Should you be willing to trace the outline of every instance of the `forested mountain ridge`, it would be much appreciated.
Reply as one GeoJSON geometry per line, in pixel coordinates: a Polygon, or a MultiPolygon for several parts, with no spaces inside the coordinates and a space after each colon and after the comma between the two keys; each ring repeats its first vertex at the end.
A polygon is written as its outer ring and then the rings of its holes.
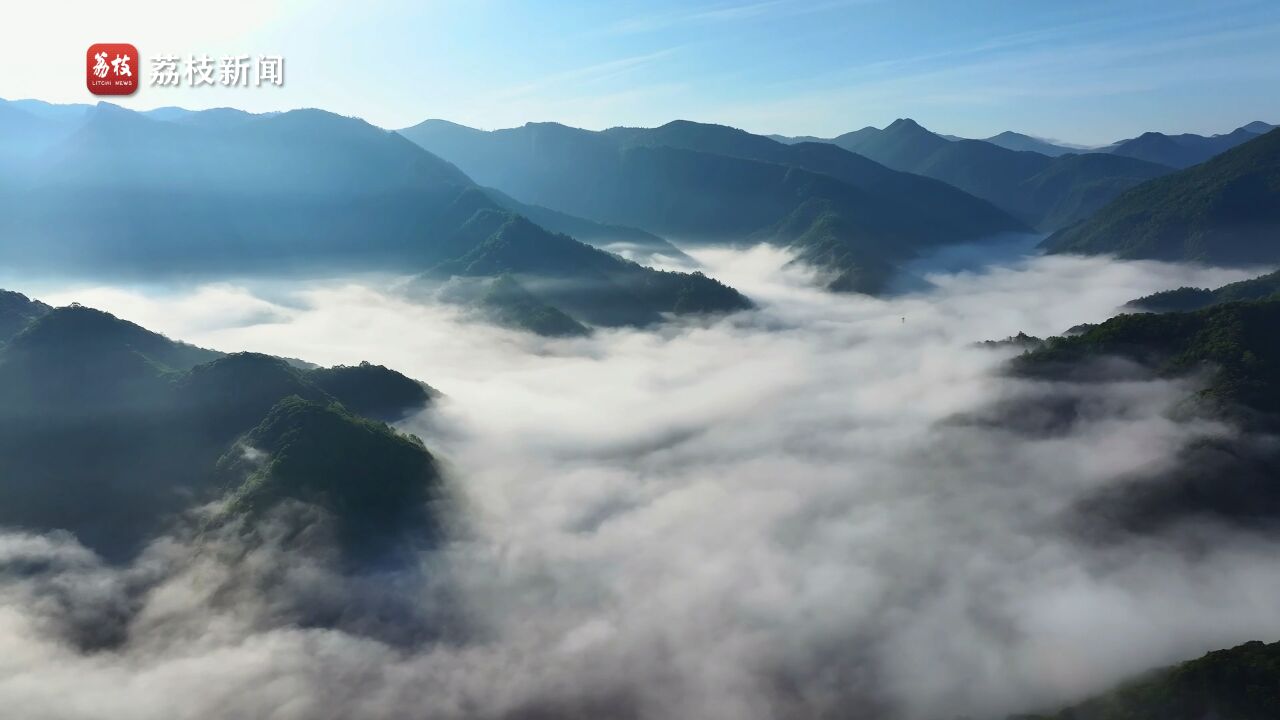
{"type": "MultiPolygon", "coordinates": [[[[1280,517],[1280,446],[1273,440],[1280,421],[1280,298],[1256,302],[1229,302],[1193,312],[1123,314],[1068,337],[1051,338],[1012,361],[1015,374],[1070,385],[1118,382],[1154,377],[1179,381],[1188,388],[1165,412],[1168,419],[1179,422],[1209,419],[1231,429],[1187,442],[1168,465],[1139,469],[1095,490],[1080,501],[1070,521],[1092,538],[1113,538],[1131,533],[1152,534],[1190,520],[1206,520],[1253,528],[1272,528],[1280,517]]],[[[1069,422],[1080,407],[1070,403],[1057,410],[1060,422],[1069,422]]]]}
{"type": "Polygon", "coordinates": [[[1199,658],[1149,672],[1126,682],[1105,693],[1050,714],[1019,715],[1008,720],[1204,720],[1211,718],[1222,720],[1271,720],[1280,706],[1280,642],[1253,641],[1231,648],[1210,652],[1199,658]]]}
{"type": "Polygon", "coordinates": [[[451,278],[487,279],[488,286],[498,281],[521,284],[524,292],[570,317],[601,326],[644,325],[660,321],[665,314],[707,314],[748,309],[752,303],[739,292],[699,272],[685,273],[655,270],[587,246],[564,235],[549,232],[524,217],[497,210],[482,209],[469,216],[448,241],[458,247],[458,256],[430,266],[424,276],[444,280],[451,278]]]}
{"type": "Polygon", "coordinates": [[[1126,259],[1187,260],[1224,265],[1248,265],[1280,262],[1280,128],[1242,144],[1204,163],[1143,184],[1124,193],[1087,220],[1053,234],[1041,244],[1049,252],[1084,254],[1109,253],[1126,259]]]}
{"type": "MultiPolygon", "coordinates": [[[[73,532],[81,542],[113,559],[126,559],[177,515],[220,496],[227,481],[238,487],[246,478],[218,472],[218,462],[236,443],[250,447],[256,435],[238,442],[283,402],[335,409],[324,423],[325,439],[317,445],[339,454],[364,442],[361,458],[374,445],[402,447],[403,441],[378,421],[398,419],[424,408],[438,392],[386,368],[369,364],[302,370],[279,358],[252,353],[225,354],[179,343],[101,311],[75,305],[47,310],[0,346],[0,524],[43,531],[59,529],[73,532]],[[360,420],[350,413],[358,412],[371,420],[360,420]]],[[[429,455],[418,442],[410,475],[388,473],[384,479],[342,464],[268,453],[272,468],[279,463],[313,463],[306,467],[323,468],[307,482],[325,484],[334,493],[346,492],[347,483],[372,484],[410,482],[422,492],[436,482],[429,455]]],[[[314,485],[298,486],[289,481],[272,492],[271,497],[318,503],[314,485]]],[[[290,447],[307,447],[306,427],[294,430],[290,447]]]]}
{"type": "Polygon", "coordinates": [[[1207,385],[1199,391],[1200,398],[1226,410],[1236,405],[1261,414],[1267,421],[1280,420],[1280,334],[1274,331],[1280,324],[1280,299],[1260,302],[1231,302],[1192,312],[1119,315],[1073,336],[1050,338],[1042,348],[1018,358],[1015,365],[1022,371],[1034,374],[1053,373],[1091,359],[1118,356],[1138,362],[1167,377],[1185,374],[1204,367],[1212,371],[1207,385]]]}
{"type": "Polygon", "coordinates": [[[339,404],[310,401],[293,394],[280,400],[217,461],[217,474],[229,481],[223,519],[260,521],[284,501],[302,502],[324,512],[332,521],[335,541],[349,566],[356,570],[412,560],[411,552],[438,542],[443,533],[439,492],[440,472],[434,458],[417,437],[400,433],[386,425],[356,416],[339,404]]]}
{"type": "Polygon", "coordinates": [[[1280,299],[1280,270],[1262,276],[1229,284],[1216,289],[1185,287],[1159,292],[1130,301],[1125,305],[1134,309],[1155,312],[1190,311],[1228,302],[1273,299],[1280,299]]]}

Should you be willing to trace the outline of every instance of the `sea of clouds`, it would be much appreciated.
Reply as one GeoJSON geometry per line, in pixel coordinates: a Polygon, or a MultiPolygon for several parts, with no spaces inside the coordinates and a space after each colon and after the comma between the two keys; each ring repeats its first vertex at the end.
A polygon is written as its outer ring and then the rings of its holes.
{"type": "Polygon", "coordinates": [[[274,541],[228,550],[235,538],[162,537],[128,567],[107,566],[67,535],[0,534],[0,708],[22,718],[698,718],[706,720],[844,717],[920,719],[993,718],[1068,702],[1150,667],[1247,640],[1280,638],[1280,543],[1264,535],[1213,523],[1098,541],[1071,520],[1080,502],[1135,472],[1158,473],[1190,442],[1234,431],[1207,421],[1174,421],[1166,412],[1196,380],[1127,379],[1078,385],[1011,377],[1001,370],[1016,351],[975,345],[1022,331],[1043,336],[1107,318],[1127,299],[1182,285],[1219,286],[1249,273],[1095,258],[1021,258],[976,272],[929,274],[930,287],[885,300],[822,293],[778,250],[696,251],[709,273],[740,289],[760,306],[756,311],[568,340],[544,339],[476,323],[455,307],[417,302],[395,278],[224,282],[193,287],[18,287],[55,305],[77,300],[186,341],[218,349],[267,352],[323,364],[375,361],[427,382],[446,395],[433,409],[400,424],[420,436],[447,467],[456,535],[405,577],[340,577],[320,560],[289,557],[274,541]],[[1025,432],[1019,414],[1065,392],[1080,400],[1076,421],[1052,432],[1025,432]],[[293,621],[299,601],[349,607],[356,621],[318,628],[293,621]],[[361,614],[407,605],[403,637],[361,614]],[[67,639],[115,627],[96,647],[67,639]],[[1199,538],[1191,553],[1178,534],[1199,538]]]}

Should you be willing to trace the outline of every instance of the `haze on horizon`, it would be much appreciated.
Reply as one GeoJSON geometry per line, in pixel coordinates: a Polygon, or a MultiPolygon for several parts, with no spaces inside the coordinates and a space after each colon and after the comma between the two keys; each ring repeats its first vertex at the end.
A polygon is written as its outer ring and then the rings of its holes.
{"type": "Polygon", "coordinates": [[[1208,4],[1188,1],[1003,5],[992,0],[965,4],[863,0],[569,3],[552,7],[530,2],[393,2],[358,8],[292,0],[219,2],[197,22],[175,22],[169,4],[146,0],[127,4],[90,2],[13,7],[7,14],[15,35],[1,50],[0,98],[94,103],[83,83],[83,50],[93,42],[132,42],[146,61],[156,55],[277,54],[287,59],[284,88],[154,88],[144,80],[137,95],[115,99],[127,108],[232,106],[256,112],[315,106],[397,129],[434,117],[488,129],[548,120],[593,129],[622,125],[656,126],[676,118],[733,125],[753,132],[829,136],[907,116],[938,132],[979,138],[1010,130],[1071,143],[1103,144],[1149,131],[1219,134],[1254,120],[1280,121],[1280,95],[1270,91],[1280,74],[1280,4],[1253,0],[1208,4]]]}

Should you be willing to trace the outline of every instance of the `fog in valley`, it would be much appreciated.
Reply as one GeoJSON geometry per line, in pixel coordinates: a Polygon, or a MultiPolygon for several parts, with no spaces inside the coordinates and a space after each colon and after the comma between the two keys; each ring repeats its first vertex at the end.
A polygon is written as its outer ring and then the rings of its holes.
{"type": "Polygon", "coordinates": [[[551,339],[494,327],[396,277],[221,281],[192,286],[120,286],[11,279],[8,286],[57,306],[76,301],[205,348],[260,351],[326,365],[374,361],[431,384],[445,397],[398,426],[421,437],[447,470],[452,535],[412,569],[342,576],[316,558],[288,556],[273,542],[238,548],[235,534],[202,532],[181,523],[125,567],[107,564],[66,534],[0,536],[0,708],[23,718],[390,718],[588,717],[729,719],[783,717],[992,718],[1049,707],[1096,692],[1133,673],[1254,638],[1280,636],[1280,546],[1273,537],[1201,519],[1138,534],[1095,527],[1086,503],[1116,485],[1171,466],[1180,448],[1236,431],[1215,421],[1178,419],[1169,409],[1195,387],[1196,379],[1153,379],[1130,372],[1090,382],[1046,381],[1010,375],[1006,363],[1020,349],[976,344],[1022,332],[1043,337],[1113,316],[1128,299],[1179,286],[1216,287],[1256,273],[1095,257],[1022,257],[976,271],[922,263],[906,292],[882,299],[826,293],[779,249],[692,250],[707,273],[745,292],[758,309],[712,319],[684,319],[647,329],[597,329],[589,338],[551,339]],[[299,605],[339,622],[295,623],[299,605]],[[1050,418],[1065,397],[1076,410],[1070,423],[1050,418]]]}

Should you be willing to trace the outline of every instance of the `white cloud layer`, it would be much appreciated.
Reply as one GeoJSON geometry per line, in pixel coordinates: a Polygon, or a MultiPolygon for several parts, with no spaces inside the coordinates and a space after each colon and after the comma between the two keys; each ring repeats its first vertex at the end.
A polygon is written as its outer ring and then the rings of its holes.
{"type": "Polygon", "coordinates": [[[1081,696],[1138,670],[1248,639],[1280,637],[1280,554],[1274,541],[1221,527],[1185,528],[1213,542],[1191,557],[1164,536],[1089,544],[1064,527],[1073,504],[1131,471],[1159,468],[1192,439],[1229,432],[1213,423],[1175,423],[1163,411],[1190,386],[1180,381],[1127,381],[1067,388],[1000,375],[1009,353],[972,345],[1023,331],[1041,336],[1107,317],[1126,299],[1180,285],[1217,286],[1244,273],[1100,259],[1036,258],[976,273],[932,275],[933,290],[882,300],[819,293],[774,250],[698,252],[712,274],[749,293],[761,309],[712,322],[687,322],[649,331],[602,331],[587,339],[547,340],[461,322],[453,309],[413,304],[390,283],[333,282],[271,287],[226,284],[178,294],[81,287],[43,295],[49,302],[79,300],[188,341],[227,350],[250,349],[330,364],[374,360],[430,383],[448,395],[437,409],[404,423],[447,461],[466,529],[416,579],[395,590],[428,606],[443,592],[461,609],[458,633],[407,648],[353,633],[283,624],[273,607],[294,592],[333,584],[354,594],[384,592],[331,578],[323,567],[281,559],[269,544],[235,566],[215,553],[192,554],[180,540],[162,541],[129,569],[107,568],[66,538],[8,534],[0,542],[0,705],[25,718],[175,718],[606,717],[727,719],[888,715],[903,718],[993,717],[1081,696]],[[1051,391],[1079,394],[1089,410],[1063,434],[1042,437],[953,420],[1003,401],[1033,401],[1051,391]],[[57,619],[120,606],[134,618],[120,647],[86,653],[63,642],[57,619]],[[36,557],[45,559],[40,572],[16,574],[36,557]]]}

